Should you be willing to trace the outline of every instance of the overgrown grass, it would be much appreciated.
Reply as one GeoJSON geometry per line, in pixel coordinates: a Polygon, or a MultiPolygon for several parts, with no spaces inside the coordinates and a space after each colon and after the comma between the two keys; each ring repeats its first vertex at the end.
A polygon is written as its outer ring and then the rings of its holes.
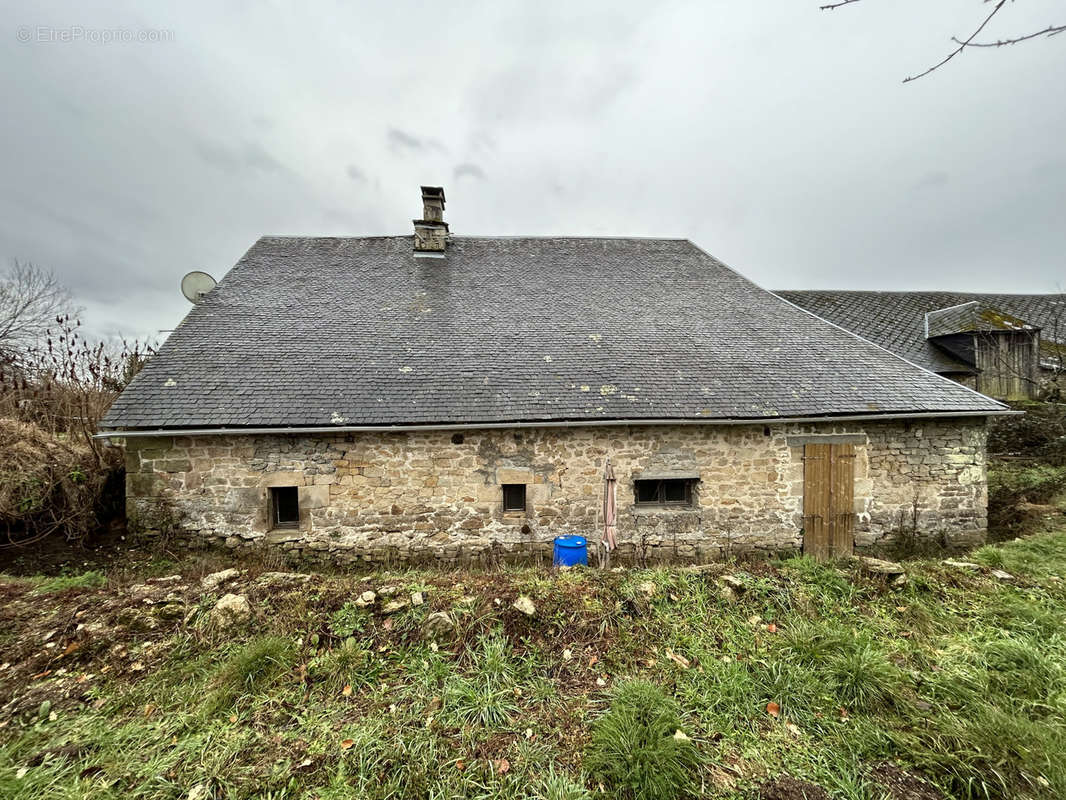
{"type": "Polygon", "coordinates": [[[1057,798],[1066,792],[1066,532],[980,549],[970,556],[986,570],[955,569],[934,560],[909,563],[907,585],[895,588],[845,566],[791,559],[770,565],[725,565],[745,588],[737,601],[723,596],[714,575],[662,568],[621,573],[508,568],[497,573],[405,571],[367,577],[335,576],[289,591],[230,584],[226,590],[249,593],[257,622],[223,635],[205,622],[212,603],[192,579],[179,616],[155,617],[167,604],[114,606],[126,589],[82,576],[62,585],[0,579],[6,602],[0,685],[12,702],[0,709],[0,798],[187,798],[195,788],[205,798],[580,798],[759,797],[759,783],[785,773],[824,787],[833,797],[880,800],[880,785],[867,774],[871,765],[890,760],[919,773],[952,798],[1057,798]],[[351,599],[382,584],[426,592],[427,604],[389,616],[355,607],[351,599]],[[458,624],[454,636],[432,644],[419,633],[428,613],[446,609],[458,624]],[[518,593],[531,595],[538,612],[530,619],[509,606],[518,593]],[[95,640],[73,632],[79,621],[100,623],[95,640]],[[62,657],[68,638],[85,644],[62,657]],[[1012,580],[995,579],[990,568],[1008,571],[1012,580]]]}

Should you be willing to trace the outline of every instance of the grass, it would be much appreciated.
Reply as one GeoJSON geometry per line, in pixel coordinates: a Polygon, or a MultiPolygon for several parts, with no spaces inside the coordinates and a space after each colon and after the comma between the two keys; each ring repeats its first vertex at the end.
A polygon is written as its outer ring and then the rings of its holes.
{"type": "Polygon", "coordinates": [[[696,791],[700,753],[684,730],[678,703],[666,694],[661,687],[647,680],[629,680],[621,683],[615,690],[607,711],[593,722],[585,765],[593,778],[602,781],[616,797],[634,800],[665,800],[693,795],[696,791]]]}
{"type": "Polygon", "coordinates": [[[57,593],[73,589],[90,589],[103,587],[107,581],[105,576],[101,571],[92,570],[77,574],[68,574],[46,577],[17,578],[0,574],[0,580],[16,584],[31,586],[34,595],[45,595],[57,593]]]}
{"type": "Polygon", "coordinates": [[[675,569],[552,572],[511,566],[496,572],[411,570],[316,577],[306,588],[258,588],[249,574],[224,589],[248,595],[257,619],[246,627],[221,632],[209,619],[215,595],[203,595],[196,574],[147,592],[95,573],[56,580],[0,578],[0,662],[0,798],[293,798],[593,798],[760,797],[760,786],[784,774],[824,788],[832,797],[880,800],[883,787],[869,772],[888,761],[923,777],[949,798],[1055,798],[1066,794],[1066,531],[979,549],[969,556],[982,570],[951,568],[935,560],[909,562],[907,585],[895,588],[845,565],[821,565],[799,557],[774,563],[722,565],[746,587],[736,601],[722,596],[715,575],[675,569]],[[426,592],[426,604],[388,615],[354,606],[353,597],[385,585],[426,592]],[[455,636],[431,643],[419,633],[427,615],[444,609],[457,622],[455,636]],[[518,594],[529,594],[538,608],[531,619],[510,607],[518,594]],[[1012,580],[996,579],[992,568],[1010,572],[1012,580]]]}

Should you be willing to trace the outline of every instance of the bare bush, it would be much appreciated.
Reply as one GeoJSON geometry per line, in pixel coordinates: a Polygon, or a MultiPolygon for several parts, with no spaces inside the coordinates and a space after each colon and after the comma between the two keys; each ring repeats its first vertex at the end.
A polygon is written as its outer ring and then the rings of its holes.
{"type": "Polygon", "coordinates": [[[144,342],[90,343],[80,333],[80,322],[65,315],[54,319],[54,329],[44,332],[42,342],[19,353],[7,353],[0,361],[0,545],[25,544],[60,532],[72,541],[94,531],[102,504],[108,502],[107,491],[115,489],[123,467],[121,450],[103,445],[94,435],[109,406],[155,350],[144,342]]]}

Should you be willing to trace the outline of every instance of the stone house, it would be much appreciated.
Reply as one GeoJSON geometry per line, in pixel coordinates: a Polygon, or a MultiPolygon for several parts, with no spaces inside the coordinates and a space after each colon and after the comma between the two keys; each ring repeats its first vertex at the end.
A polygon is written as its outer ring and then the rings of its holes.
{"type": "Polygon", "coordinates": [[[1000,400],[1024,400],[1047,394],[1061,395],[1059,381],[1066,365],[1066,294],[1023,295],[934,292],[824,291],[778,291],[780,296],[917,364],[1000,400]]]}
{"type": "Polygon", "coordinates": [[[1006,408],[985,396],[921,368],[756,286],[686,239],[452,236],[443,218],[444,190],[423,187],[424,210],[412,236],[349,238],[263,237],[199,303],[111,408],[100,433],[126,448],[128,511],[143,528],[176,525],[184,542],[284,548],[294,558],[336,561],[414,558],[461,560],[547,553],[555,535],[578,534],[600,541],[606,461],[617,476],[619,554],[624,558],[707,560],[731,554],[804,550],[821,558],[884,545],[902,533],[932,537],[948,546],[982,540],[986,525],[985,421],[1006,408]]]}

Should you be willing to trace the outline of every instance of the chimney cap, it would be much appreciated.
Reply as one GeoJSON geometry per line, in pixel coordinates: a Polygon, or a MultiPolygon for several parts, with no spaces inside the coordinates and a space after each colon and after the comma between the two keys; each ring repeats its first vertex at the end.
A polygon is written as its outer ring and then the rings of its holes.
{"type": "Polygon", "coordinates": [[[445,200],[444,188],[440,186],[420,186],[423,200],[430,198],[439,198],[443,207],[445,200]]]}

